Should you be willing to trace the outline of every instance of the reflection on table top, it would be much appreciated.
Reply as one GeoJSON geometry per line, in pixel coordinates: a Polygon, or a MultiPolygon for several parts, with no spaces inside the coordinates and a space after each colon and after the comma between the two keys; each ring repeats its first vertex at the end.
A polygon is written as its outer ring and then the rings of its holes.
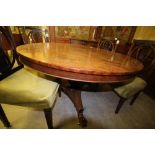
{"type": "Polygon", "coordinates": [[[118,53],[116,53],[108,51],[101,49],[87,47],[87,46],[71,44],[57,43],[37,43],[33,44],[30,44],[24,45],[17,47],[17,51],[21,57],[25,57],[32,61],[41,65],[65,71],[69,71],[79,73],[89,74],[96,75],[128,75],[136,73],[142,70],[143,66],[139,61],[128,56],[118,53]]]}

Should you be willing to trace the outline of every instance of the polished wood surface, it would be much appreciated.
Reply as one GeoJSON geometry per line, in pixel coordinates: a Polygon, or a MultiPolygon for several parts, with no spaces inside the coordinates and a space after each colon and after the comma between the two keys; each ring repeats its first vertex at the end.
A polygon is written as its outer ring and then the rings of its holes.
{"type": "Polygon", "coordinates": [[[39,64],[32,61],[24,57],[19,58],[21,59],[22,63],[23,63],[28,66],[34,69],[49,75],[62,79],[70,80],[75,81],[87,82],[92,83],[110,83],[125,82],[132,79],[135,75],[134,74],[132,75],[117,76],[113,76],[103,75],[102,76],[98,75],[91,75],[78,73],[65,71],[56,69],[39,64]]]}
{"type": "Polygon", "coordinates": [[[73,72],[76,73],[80,73],[92,75],[100,75],[98,76],[107,75],[131,75],[136,73],[142,70],[143,66],[140,62],[135,59],[129,57],[119,53],[109,52],[103,49],[91,48],[86,46],[70,44],[56,43],[34,43],[36,44],[32,44],[22,45],[18,47],[17,46],[17,51],[22,58],[26,58],[30,61],[33,61],[34,63],[49,67],[60,70],[73,72]]]}

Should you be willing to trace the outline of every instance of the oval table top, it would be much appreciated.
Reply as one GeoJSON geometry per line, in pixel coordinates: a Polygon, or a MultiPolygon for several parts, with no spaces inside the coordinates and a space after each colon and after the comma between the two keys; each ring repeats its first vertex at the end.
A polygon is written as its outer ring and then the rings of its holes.
{"type": "MultiPolygon", "coordinates": [[[[52,69],[56,72],[60,71],[63,73],[61,73],[74,75],[76,76],[71,78],[71,79],[79,81],[86,81],[91,82],[91,80],[78,79],[77,75],[86,76],[94,76],[102,78],[104,77],[108,78],[114,77],[118,77],[123,80],[123,76],[127,78],[128,77],[134,75],[143,69],[143,64],[141,63],[137,60],[126,55],[125,55],[118,53],[107,51],[103,49],[93,48],[91,48],[87,46],[72,44],[58,43],[32,43],[34,44],[30,44],[22,45],[17,47],[17,51],[20,56],[20,58],[23,63],[27,61],[27,65],[31,63],[29,66],[36,69],[35,65],[37,65],[44,68],[38,70],[48,73],[48,71],[43,71],[45,70],[52,69]]],[[[63,77],[62,75],[58,76],[59,77],[63,77]]],[[[68,78],[65,79],[69,79],[69,76],[68,78]]]]}

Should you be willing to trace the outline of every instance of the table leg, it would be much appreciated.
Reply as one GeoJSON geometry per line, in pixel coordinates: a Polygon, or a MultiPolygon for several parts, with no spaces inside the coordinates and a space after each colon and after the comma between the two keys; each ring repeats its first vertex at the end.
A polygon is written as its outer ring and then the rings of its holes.
{"type": "Polygon", "coordinates": [[[84,116],[83,113],[84,109],[83,108],[81,97],[81,92],[80,90],[76,90],[68,88],[63,87],[61,88],[64,93],[70,98],[76,109],[78,116],[79,122],[81,127],[86,127],[87,125],[87,121],[84,116]]]}

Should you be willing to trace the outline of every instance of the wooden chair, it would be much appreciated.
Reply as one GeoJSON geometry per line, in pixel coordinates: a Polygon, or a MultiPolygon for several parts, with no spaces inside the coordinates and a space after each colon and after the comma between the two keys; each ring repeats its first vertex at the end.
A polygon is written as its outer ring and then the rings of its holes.
{"type": "Polygon", "coordinates": [[[24,44],[37,43],[41,42],[45,43],[46,42],[50,42],[49,34],[47,29],[33,28],[31,28],[23,26],[21,27],[19,27],[19,32],[21,33],[23,40],[24,44]]]}
{"type": "Polygon", "coordinates": [[[98,48],[104,49],[110,51],[116,51],[117,47],[118,43],[119,45],[119,40],[117,38],[113,39],[106,39],[102,38],[104,39],[99,40],[97,47],[98,48]]]}
{"type": "Polygon", "coordinates": [[[27,69],[24,68],[23,64],[19,61],[14,41],[9,27],[0,27],[0,32],[4,35],[6,40],[11,44],[11,50],[9,50],[9,54],[5,51],[1,40],[0,45],[0,104],[0,118],[5,126],[7,127],[11,127],[11,126],[5,114],[1,105],[2,104],[7,104],[20,106],[31,107],[38,109],[42,109],[43,110],[45,115],[48,128],[53,128],[52,117],[52,110],[55,104],[57,96],[57,93],[59,86],[56,82],[53,82],[46,79],[44,79],[31,72],[27,69]]]}
{"type": "Polygon", "coordinates": [[[133,81],[127,84],[125,84],[121,86],[114,88],[114,91],[120,98],[119,102],[115,111],[116,115],[118,113],[124,103],[128,98],[133,97],[130,103],[130,105],[133,105],[134,102],[139,95],[144,89],[147,85],[148,80],[151,72],[151,67],[155,62],[155,49],[152,45],[147,43],[135,45],[137,44],[134,42],[128,52],[129,56],[133,57],[137,59],[143,63],[144,67],[143,71],[137,76],[135,78],[133,81]]]}

